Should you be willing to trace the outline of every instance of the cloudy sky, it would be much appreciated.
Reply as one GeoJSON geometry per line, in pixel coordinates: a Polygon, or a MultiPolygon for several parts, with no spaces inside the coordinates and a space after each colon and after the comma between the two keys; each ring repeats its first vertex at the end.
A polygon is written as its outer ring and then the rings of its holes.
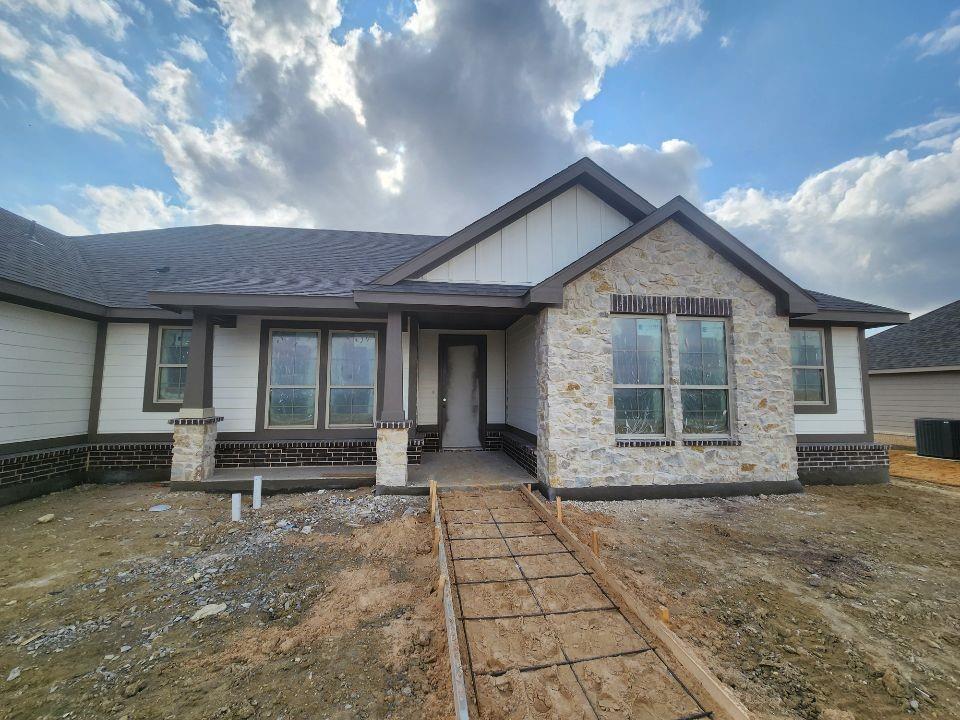
{"type": "Polygon", "coordinates": [[[0,0],[0,205],[69,234],[219,222],[449,234],[582,156],[588,154],[655,204],[681,193],[806,287],[922,312],[960,296],[960,8],[945,2],[711,2],[704,0],[397,0],[352,2],[327,0],[0,0]]]}

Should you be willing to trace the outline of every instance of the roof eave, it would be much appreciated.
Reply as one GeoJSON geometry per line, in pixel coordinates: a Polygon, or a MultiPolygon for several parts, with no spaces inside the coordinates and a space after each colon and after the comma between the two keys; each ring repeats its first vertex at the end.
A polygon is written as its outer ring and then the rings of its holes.
{"type": "Polygon", "coordinates": [[[148,301],[159,307],[169,309],[180,309],[198,307],[243,311],[264,310],[270,311],[289,310],[357,310],[358,306],[352,298],[335,296],[277,295],[256,294],[152,291],[147,294],[148,301]]]}
{"type": "Polygon", "coordinates": [[[845,324],[869,328],[903,324],[909,321],[909,314],[894,311],[888,312],[876,312],[837,310],[820,310],[813,313],[792,314],[792,320],[810,323],[845,324]]]}

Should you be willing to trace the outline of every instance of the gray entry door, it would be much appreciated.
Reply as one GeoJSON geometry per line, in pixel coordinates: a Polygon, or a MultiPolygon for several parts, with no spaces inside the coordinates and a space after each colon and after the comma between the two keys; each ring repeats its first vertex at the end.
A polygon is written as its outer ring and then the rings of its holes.
{"type": "Polygon", "coordinates": [[[443,448],[480,448],[481,396],[481,357],[479,344],[444,344],[441,350],[441,389],[442,435],[441,442],[443,448]]]}

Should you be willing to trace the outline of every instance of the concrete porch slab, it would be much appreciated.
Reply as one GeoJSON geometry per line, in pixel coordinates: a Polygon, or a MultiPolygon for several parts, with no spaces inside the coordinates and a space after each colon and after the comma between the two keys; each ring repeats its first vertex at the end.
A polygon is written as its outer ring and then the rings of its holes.
{"type": "Polygon", "coordinates": [[[427,488],[432,480],[442,489],[482,488],[486,489],[503,488],[514,488],[523,483],[536,483],[535,479],[529,476],[521,467],[502,451],[443,451],[435,453],[423,453],[420,465],[408,465],[408,477],[407,488],[427,488]]]}
{"type": "Polygon", "coordinates": [[[300,492],[321,489],[352,489],[375,485],[376,468],[372,466],[300,466],[298,467],[218,468],[210,478],[200,482],[191,481],[169,482],[170,491],[202,491],[216,493],[252,493],[253,476],[260,475],[263,479],[263,494],[300,492]]]}

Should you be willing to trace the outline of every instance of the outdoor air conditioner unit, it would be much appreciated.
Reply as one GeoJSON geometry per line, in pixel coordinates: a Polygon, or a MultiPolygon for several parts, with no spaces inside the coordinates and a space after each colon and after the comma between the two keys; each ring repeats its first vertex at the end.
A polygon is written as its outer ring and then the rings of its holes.
{"type": "Polygon", "coordinates": [[[951,459],[960,459],[960,420],[955,420],[939,418],[919,418],[914,420],[917,451],[917,455],[951,459]]]}

